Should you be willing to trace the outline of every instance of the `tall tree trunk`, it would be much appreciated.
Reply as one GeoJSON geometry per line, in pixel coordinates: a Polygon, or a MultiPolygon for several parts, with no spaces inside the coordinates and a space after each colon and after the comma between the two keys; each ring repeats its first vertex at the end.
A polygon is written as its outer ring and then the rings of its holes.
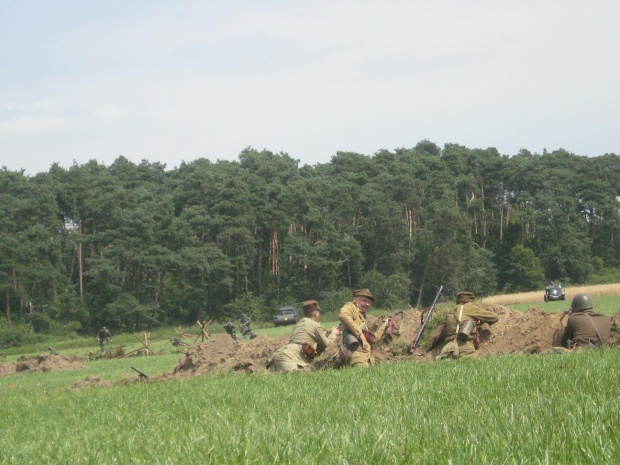
{"type": "Polygon", "coordinates": [[[77,244],[76,243],[77,248],[77,252],[79,280],[79,285],[80,299],[82,307],[82,310],[84,310],[84,301],[83,278],[83,271],[82,248],[82,242],[81,238],[82,234],[82,225],[80,221],[79,230],[80,237],[77,244]]]}
{"type": "Polygon", "coordinates": [[[6,312],[7,324],[9,328],[12,326],[10,308],[10,294],[9,289],[6,289],[6,312]]]}

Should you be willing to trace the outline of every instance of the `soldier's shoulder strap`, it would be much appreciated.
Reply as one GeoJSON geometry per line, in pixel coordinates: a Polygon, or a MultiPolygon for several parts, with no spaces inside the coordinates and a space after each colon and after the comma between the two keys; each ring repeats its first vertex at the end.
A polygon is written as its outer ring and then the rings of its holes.
{"type": "Polygon", "coordinates": [[[594,329],[597,335],[600,344],[603,344],[602,338],[598,329],[594,321],[591,317],[591,316],[586,313],[583,314],[588,318],[594,329]]]}

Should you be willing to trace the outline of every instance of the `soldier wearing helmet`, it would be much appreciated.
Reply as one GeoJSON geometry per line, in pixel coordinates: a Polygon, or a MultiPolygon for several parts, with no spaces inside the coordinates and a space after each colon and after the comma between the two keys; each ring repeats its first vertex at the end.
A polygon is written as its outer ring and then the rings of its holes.
{"type": "Polygon", "coordinates": [[[562,346],[570,349],[578,347],[590,348],[597,346],[604,346],[608,344],[611,330],[611,318],[593,311],[593,304],[591,298],[586,294],[577,294],[572,301],[569,317],[565,328],[562,335],[562,346]]]}
{"type": "Polygon", "coordinates": [[[110,341],[112,340],[112,336],[109,330],[104,326],[99,330],[97,337],[98,340],[100,344],[100,349],[102,353],[104,350],[105,345],[106,341],[110,341]]]}

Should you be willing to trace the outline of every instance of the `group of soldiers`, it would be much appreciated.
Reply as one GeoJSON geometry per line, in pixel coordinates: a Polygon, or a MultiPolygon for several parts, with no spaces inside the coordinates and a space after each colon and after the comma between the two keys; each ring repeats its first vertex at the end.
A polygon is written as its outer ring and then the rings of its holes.
{"type": "MultiPolygon", "coordinates": [[[[253,339],[258,336],[252,331],[250,326],[251,320],[248,316],[242,315],[240,322],[240,327],[242,335],[245,338],[253,339]]],[[[231,336],[233,340],[237,340],[238,337],[235,331],[234,332],[235,327],[231,321],[228,321],[224,328],[227,333],[231,336]]]]}
{"type": "MultiPolygon", "coordinates": [[[[390,322],[389,319],[375,331],[371,331],[366,321],[366,314],[375,300],[368,289],[358,289],[353,292],[353,300],[347,303],[340,309],[339,318],[341,325],[325,331],[319,322],[321,309],[317,301],[311,300],[302,303],[304,317],[295,325],[289,342],[275,351],[267,361],[266,367],[272,372],[291,372],[307,370],[311,367],[315,356],[320,354],[335,341],[342,331],[342,341],[333,357],[337,365],[366,366],[374,363],[372,345],[382,339],[390,322]]],[[[475,295],[470,292],[459,292],[456,296],[456,306],[447,316],[440,333],[431,344],[432,348],[441,346],[436,360],[467,358],[476,357],[480,341],[478,329],[482,324],[494,325],[498,320],[498,315],[475,305],[475,295]]],[[[573,298],[570,310],[566,312],[568,320],[562,334],[562,344],[566,349],[606,346],[609,342],[611,330],[611,319],[604,315],[594,312],[591,298],[585,294],[578,294],[573,298]]]]}
{"type": "Polygon", "coordinates": [[[353,366],[367,366],[374,363],[372,344],[381,340],[384,336],[390,320],[372,332],[366,320],[366,313],[371,307],[375,299],[368,289],[358,289],[353,292],[353,299],[342,307],[339,314],[340,326],[336,326],[327,331],[323,329],[319,321],[321,309],[317,301],[311,300],[302,303],[304,317],[294,327],[289,343],[277,349],[267,361],[266,367],[272,371],[291,372],[309,369],[315,356],[323,352],[329,345],[333,343],[342,332],[343,342],[338,348],[335,361],[339,365],[347,364],[353,366]]]}

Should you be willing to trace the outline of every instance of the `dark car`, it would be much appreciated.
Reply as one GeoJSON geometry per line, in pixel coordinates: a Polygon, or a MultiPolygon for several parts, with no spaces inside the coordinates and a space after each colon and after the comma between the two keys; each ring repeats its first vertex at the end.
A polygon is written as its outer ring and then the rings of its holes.
{"type": "Polygon", "coordinates": [[[546,286],[545,290],[544,301],[547,302],[552,301],[565,300],[565,291],[563,290],[561,285],[557,284],[553,284],[546,286]]]}
{"type": "Polygon", "coordinates": [[[285,325],[296,324],[298,320],[298,316],[295,311],[293,307],[283,307],[279,309],[278,314],[273,317],[274,326],[285,325]]]}

